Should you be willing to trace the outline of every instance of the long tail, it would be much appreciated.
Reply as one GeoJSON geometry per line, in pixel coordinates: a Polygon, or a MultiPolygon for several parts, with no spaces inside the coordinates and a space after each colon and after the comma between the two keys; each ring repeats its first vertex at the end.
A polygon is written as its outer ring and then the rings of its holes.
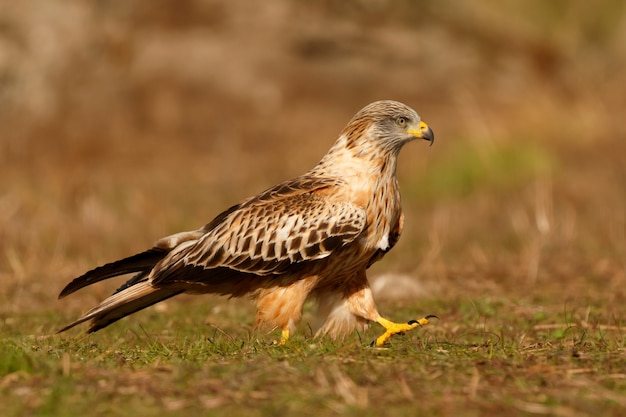
{"type": "MultiPolygon", "coordinates": [[[[153,248],[146,251],[121,260],[106,264],[96,268],[75,279],[64,288],[59,295],[60,299],[82,288],[92,284],[115,276],[138,272],[141,274],[131,279],[126,285],[127,288],[140,280],[138,279],[146,274],[162,259],[167,255],[168,250],[157,248],[153,248]]],[[[119,291],[126,288],[124,286],[118,290],[119,291]]]]}
{"type": "Polygon", "coordinates": [[[103,328],[116,321],[126,316],[183,292],[179,289],[153,287],[149,281],[143,281],[123,289],[115,293],[106,299],[99,305],[90,310],[77,320],[59,330],[58,334],[86,321],[93,320],[87,333],[91,333],[103,328]]]}

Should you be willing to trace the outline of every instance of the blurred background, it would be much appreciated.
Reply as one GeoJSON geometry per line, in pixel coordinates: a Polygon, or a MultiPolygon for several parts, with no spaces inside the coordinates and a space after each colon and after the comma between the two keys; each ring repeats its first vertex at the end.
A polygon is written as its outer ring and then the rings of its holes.
{"type": "Polygon", "coordinates": [[[623,314],[626,259],[626,75],[626,4],[622,1],[485,0],[473,2],[392,0],[352,1],[235,0],[123,1],[0,0],[0,311],[5,317],[47,311],[75,316],[118,285],[105,283],[59,303],[55,297],[67,281],[95,266],[145,249],[161,236],[201,226],[226,207],[277,182],[301,174],[317,163],[355,112],[373,100],[396,99],[414,107],[437,134],[434,147],[414,142],[403,149],[398,171],[407,219],[404,234],[397,248],[371,270],[379,298],[419,303],[420,297],[437,298],[454,310],[454,297],[502,297],[511,303],[596,305],[606,314],[623,314]]]}

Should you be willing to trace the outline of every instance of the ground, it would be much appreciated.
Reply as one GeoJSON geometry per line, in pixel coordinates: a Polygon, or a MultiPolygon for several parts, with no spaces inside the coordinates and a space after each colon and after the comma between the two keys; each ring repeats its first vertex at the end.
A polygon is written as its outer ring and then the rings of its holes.
{"type": "Polygon", "coordinates": [[[262,8],[243,1],[210,1],[109,3],[35,1],[4,6],[0,24],[0,395],[4,415],[177,415],[182,411],[197,415],[434,415],[490,415],[619,416],[626,405],[625,316],[626,244],[625,83],[620,69],[626,64],[626,23],[622,2],[482,2],[478,4],[366,1],[352,3],[269,1],[262,8]],[[412,105],[435,132],[436,144],[410,143],[401,154],[398,171],[406,217],[405,231],[396,248],[370,270],[380,311],[394,320],[408,320],[432,313],[440,317],[427,327],[393,339],[383,350],[368,347],[381,330],[376,327],[340,342],[311,339],[311,312],[307,309],[298,335],[285,347],[270,344],[276,333],[254,332],[252,303],[209,296],[176,298],[87,337],[79,329],[59,336],[53,332],[110,293],[120,282],[102,283],[60,301],[55,298],[65,283],[93,266],[143,250],[163,235],[199,227],[228,205],[314,166],[352,115],[368,102],[387,97],[412,105]]]}

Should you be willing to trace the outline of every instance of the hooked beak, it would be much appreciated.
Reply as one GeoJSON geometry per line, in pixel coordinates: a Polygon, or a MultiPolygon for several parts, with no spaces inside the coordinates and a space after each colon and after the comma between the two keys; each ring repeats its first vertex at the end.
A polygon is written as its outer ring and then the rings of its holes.
{"type": "Polygon", "coordinates": [[[430,142],[431,147],[434,142],[434,133],[430,127],[424,122],[420,121],[418,129],[408,129],[407,132],[417,138],[426,140],[430,142]]]}

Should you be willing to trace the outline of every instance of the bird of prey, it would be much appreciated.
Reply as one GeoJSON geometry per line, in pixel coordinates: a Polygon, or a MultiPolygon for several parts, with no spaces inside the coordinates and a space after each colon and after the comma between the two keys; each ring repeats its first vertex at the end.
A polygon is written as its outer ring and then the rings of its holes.
{"type": "Polygon", "coordinates": [[[249,295],[257,302],[256,325],[269,325],[282,331],[279,343],[285,344],[301,318],[304,301],[311,298],[318,302],[317,314],[323,324],[316,334],[339,338],[374,321],[386,330],[372,343],[381,347],[392,335],[406,332],[429,323],[429,316],[403,323],[392,322],[379,314],[365,272],[398,242],[404,221],[396,172],[398,154],[403,145],[415,139],[434,141],[434,133],[413,109],[399,102],[386,100],[371,103],[358,112],[341,132],[336,142],[315,167],[305,174],[272,187],[227,209],[201,228],[168,236],[157,241],[152,248],[133,256],[98,267],[73,280],[59,293],[61,298],[96,282],[116,276],[131,273],[136,274],[110,296],[59,332],[86,321],[92,321],[88,332],[95,332],[128,315],[181,293],[213,293],[235,297],[249,295]]]}

